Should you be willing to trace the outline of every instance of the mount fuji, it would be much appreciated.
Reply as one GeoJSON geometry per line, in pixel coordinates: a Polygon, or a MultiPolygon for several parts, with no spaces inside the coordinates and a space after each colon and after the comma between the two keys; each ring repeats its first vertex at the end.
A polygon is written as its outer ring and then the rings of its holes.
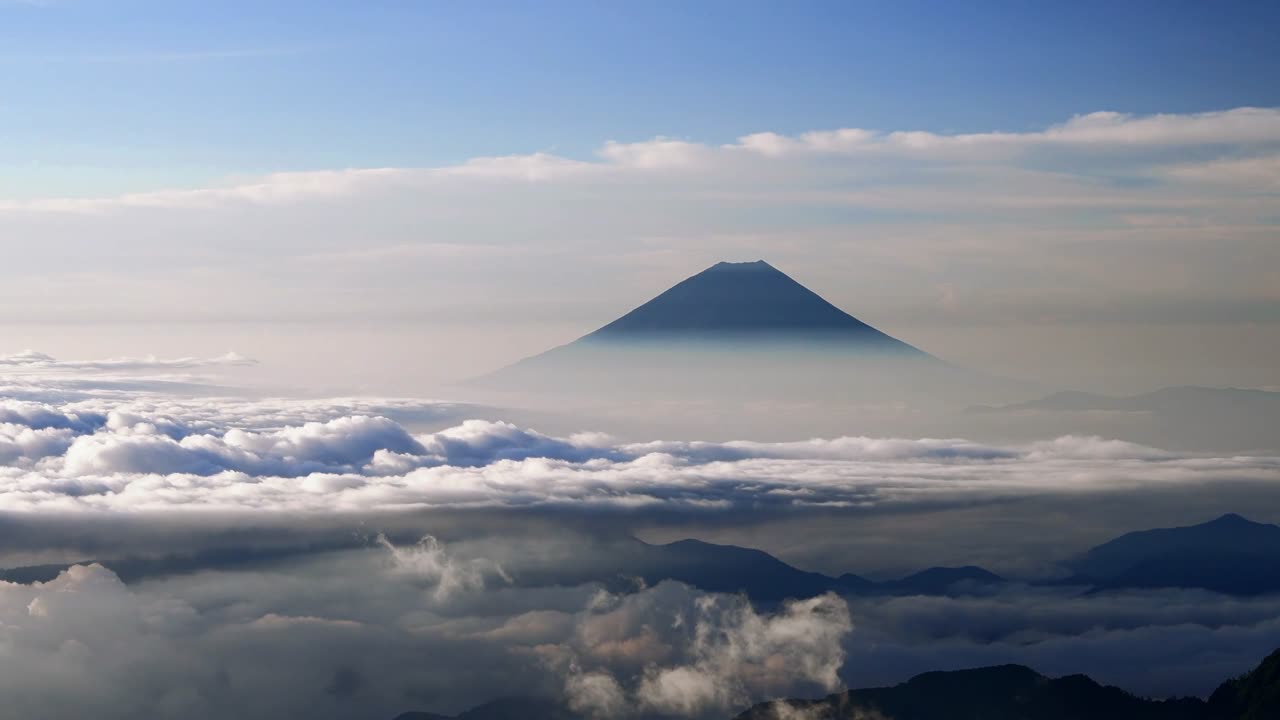
{"type": "Polygon", "coordinates": [[[696,399],[777,400],[808,402],[869,403],[932,400],[961,394],[968,403],[978,398],[1009,397],[1009,383],[956,367],[845,312],[765,261],[718,263],[684,280],[617,319],[569,343],[525,359],[473,382],[482,387],[563,395],[608,393],[624,397],[696,399]]]}

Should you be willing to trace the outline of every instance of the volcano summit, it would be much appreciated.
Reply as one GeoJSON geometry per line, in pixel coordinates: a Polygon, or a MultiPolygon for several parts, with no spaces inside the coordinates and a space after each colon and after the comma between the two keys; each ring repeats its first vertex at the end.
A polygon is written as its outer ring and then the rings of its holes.
{"type": "Polygon", "coordinates": [[[580,339],[578,343],[680,341],[716,341],[845,343],[867,352],[924,355],[921,351],[866,324],[838,308],[765,261],[739,263],[721,262],[681,282],[634,310],[580,339]]]}
{"type": "Polygon", "coordinates": [[[572,342],[524,360],[477,381],[481,385],[502,389],[563,394],[608,392],[653,399],[730,398],[741,401],[774,400],[864,403],[938,398],[968,391],[968,402],[993,396],[991,379],[955,367],[848,314],[765,261],[737,263],[722,262],[688,278],[612,322],[572,342]]]}

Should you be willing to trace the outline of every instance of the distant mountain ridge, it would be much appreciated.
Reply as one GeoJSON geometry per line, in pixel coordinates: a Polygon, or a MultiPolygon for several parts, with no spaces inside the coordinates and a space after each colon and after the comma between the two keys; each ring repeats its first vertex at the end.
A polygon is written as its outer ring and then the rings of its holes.
{"type": "MultiPolygon", "coordinates": [[[[1280,592],[1280,526],[1252,521],[1232,512],[1207,522],[1190,526],[1134,531],[1092,548],[1067,562],[1074,575],[1052,584],[1086,587],[1093,592],[1128,589],[1197,588],[1229,595],[1246,596],[1280,592]]],[[[709,592],[744,592],[755,602],[771,603],[829,592],[850,595],[964,595],[1010,581],[978,566],[932,567],[897,579],[878,582],[850,573],[835,577],[799,570],[763,551],[686,539],[665,545],[650,545],[633,564],[619,566],[649,584],[672,579],[709,592]]]]}
{"type": "MultiPolygon", "coordinates": [[[[818,699],[772,700],[755,705],[736,716],[735,720],[1273,720],[1280,717],[1280,650],[1276,650],[1245,675],[1223,682],[1207,700],[1191,697],[1160,700],[1141,698],[1114,686],[1103,686],[1084,674],[1050,678],[1022,665],[1003,665],[962,670],[926,672],[895,686],[849,690],[818,699]]],[[[393,720],[586,720],[586,716],[572,711],[564,702],[548,698],[502,697],[452,717],[424,712],[403,713],[393,720]]]]}
{"type": "Polygon", "coordinates": [[[1175,587],[1198,588],[1234,595],[1253,595],[1280,591],[1280,525],[1253,522],[1237,514],[1229,513],[1208,522],[1190,526],[1146,530],[1129,533],[1091,549],[1072,562],[1071,566],[1081,579],[1100,589],[1175,587]]]}
{"type": "MultiPolygon", "coordinates": [[[[798,569],[762,550],[686,539],[664,544],[649,544],[631,537],[610,547],[606,564],[579,564],[567,574],[563,565],[514,573],[517,581],[531,587],[599,582],[620,593],[634,589],[637,579],[650,586],[670,579],[708,592],[743,593],[756,604],[771,605],[791,598],[807,598],[830,591],[844,595],[963,595],[981,592],[1010,580],[977,566],[932,567],[895,579],[877,582],[849,572],[836,577],[798,569]]],[[[1280,591],[1280,526],[1255,522],[1233,513],[1196,525],[1131,532],[1094,547],[1067,562],[1074,575],[1049,584],[1085,588],[1095,592],[1127,589],[1198,588],[1230,595],[1249,596],[1280,591]]],[[[130,583],[148,578],[179,575],[203,569],[233,566],[269,566],[303,551],[245,553],[234,550],[192,556],[98,559],[130,583]]],[[[25,583],[50,581],[70,565],[64,563],[0,569],[0,581],[25,583]]],[[[343,544],[323,549],[340,550],[351,546],[343,544]]]]}
{"type": "Polygon", "coordinates": [[[1009,665],[953,671],[936,671],[918,675],[897,686],[844,691],[818,700],[792,700],[764,702],[737,716],[736,720],[779,720],[783,718],[803,718],[807,720],[1258,720],[1280,718],[1280,650],[1275,651],[1244,676],[1222,683],[1207,701],[1196,698],[1153,700],[1137,697],[1121,689],[1100,684],[1083,674],[1050,679],[1025,666],[1009,665]]]}

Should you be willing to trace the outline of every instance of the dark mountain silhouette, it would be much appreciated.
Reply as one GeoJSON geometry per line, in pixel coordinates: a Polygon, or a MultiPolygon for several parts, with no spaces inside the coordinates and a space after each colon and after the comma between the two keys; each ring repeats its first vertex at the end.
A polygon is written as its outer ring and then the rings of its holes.
{"type": "Polygon", "coordinates": [[[668,544],[652,546],[633,570],[650,585],[666,579],[675,580],[708,592],[744,593],[755,602],[769,604],[791,598],[807,598],[830,591],[851,592],[872,586],[871,581],[852,575],[839,579],[797,569],[760,550],[734,546],[713,544],[687,539],[668,544]]]}
{"type": "MultiPolygon", "coordinates": [[[[1206,701],[1194,697],[1159,700],[1141,698],[1116,687],[1101,685],[1084,674],[1050,678],[1022,665],[1006,665],[954,671],[927,672],[891,687],[849,690],[818,699],[773,700],[758,704],[739,714],[735,720],[1064,720],[1273,720],[1280,717],[1280,650],[1275,651],[1251,672],[1223,683],[1206,701]]],[[[429,713],[403,713],[397,720],[583,720],[561,702],[543,698],[505,697],[477,707],[453,718],[429,713]]]]}
{"type": "MultiPolygon", "coordinates": [[[[595,548],[578,562],[526,568],[514,574],[517,584],[532,587],[600,582],[618,593],[635,589],[638,580],[649,587],[665,580],[677,581],[708,592],[742,593],[761,607],[830,592],[846,595],[966,595],[1007,582],[1003,577],[977,566],[931,567],[897,579],[876,582],[849,572],[837,577],[798,569],[762,550],[686,539],[666,544],[649,544],[628,536],[595,548]]],[[[1280,526],[1253,522],[1231,513],[1211,521],[1193,526],[1132,532],[1095,547],[1067,563],[1075,574],[1052,585],[1089,586],[1093,591],[1170,587],[1199,588],[1238,596],[1280,592],[1280,526]]],[[[301,553],[343,549],[349,544],[247,553],[235,549],[196,556],[106,559],[101,561],[130,583],[150,577],[178,575],[212,567],[266,567],[301,553]]],[[[67,563],[0,569],[0,580],[24,583],[49,581],[68,567],[67,563]]]]}
{"type": "Polygon", "coordinates": [[[1001,583],[1005,581],[1001,576],[976,566],[965,566],[961,567],[933,567],[896,580],[879,584],[882,589],[892,592],[902,594],[942,595],[955,592],[965,586],[971,587],[1001,583]]]}
{"type": "Polygon", "coordinates": [[[1270,655],[1255,669],[1239,677],[1224,683],[1211,695],[1208,703],[1212,720],[1259,720],[1280,718],[1280,649],[1270,655]]]}
{"type": "Polygon", "coordinates": [[[1087,579],[1098,589],[1175,587],[1200,588],[1235,595],[1249,595],[1280,591],[1280,526],[1250,521],[1239,515],[1227,514],[1209,522],[1193,526],[1149,530],[1129,533],[1089,550],[1070,565],[1080,578],[1087,579]]]}
{"type": "Polygon", "coordinates": [[[1204,720],[1208,717],[1205,703],[1197,699],[1153,701],[1136,697],[1118,688],[1100,685],[1083,674],[1051,679],[1019,664],[965,670],[924,673],[893,687],[851,690],[814,701],[797,700],[775,701],[758,705],[738,716],[738,720],[769,720],[797,716],[812,720],[1054,720],[1204,720]]]}
{"type": "Polygon", "coordinates": [[[1015,399],[1027,397],[1027,386],[957,368],[844,312],[765,261],[743,263],[719,263],[679,283],[621,317],[576,340],[472,381],[475,385],[499,389],[596,397],[604,393],[653,399],[717,398],[730,401],[773,399],[830,403],[911,400],[965,404],[994,398],[1015,399]]]}
{"type": "Polygon", "coordinates": [[[777,339],[835,342],[856,345],[859,349],[913,355],[925,355],[921,351],[864,323],[838,308],[764,261],[741,263],[721,262],[681,282],[625,315],[582,338],[580,342],[596,343],[603,342],[691,339],[742,339],[746,340],[777,339]]]}
{"type": "Polygon", "coordinates": [[[708,592],[743,593],[757,605],[773,605],[783,600],[806,598],[828,592],[849,595],[885,594],[906,595],[943,595],[963,592],[975,586],[1005,582],[999,576],[977,567],[949,568],[931,568],[901,579],[878,583],[851,573],[836,577],[800,570],[761,550],[686,539],[663,545],[640,544],[634,552],[616,553],[613,568],[616,573],[612,583],[618,591],[634,585],[633,577],[642,579],[647,586],[666,580],[677,581],[708,592]]]}
{"type": "Polygon", "coordinates": [[[551,698],[514,696],[499,698],[485,703],[455,716],[448,716],[423,712],[407,712],[397,716],[394,720],[585,720],[584,716],[578,714],[569,709],[563,702],[551,698]]]}
{"type": "Polygon", "coordinates": [[[1098,427],[1106,427],[1108,436],[1169,448],[1225,452],[1268,451],[1280,450],[1280,393],[1248,389],[1185,386],[1167,388],[1129,397],[1116,397],[1076,391],[1059,392],[1036,400],[998,407],[980,406],[970,408],[970,412],[991,415],[1015,415],[1036,419],[1057,434],[1096,432],[1098,427]]]}
{"type": "Polygon", "coordinates": [[[1207,702],[1196,698],[1153,700],[1140,698],[1118,688],[1099,684],[1083,674],[1050,679],[1025,666],[1009,665],[956,671],[924,673],[894,687],[851,690],[818,700],[771,701],[756,706],[738,716],[738,720],[774,720],[799,716],[809,720],[1146,720],[1258,720],[1280,718],[1280,650],[1275,651],[1250,672],[1220,685],[1207,702]]]}

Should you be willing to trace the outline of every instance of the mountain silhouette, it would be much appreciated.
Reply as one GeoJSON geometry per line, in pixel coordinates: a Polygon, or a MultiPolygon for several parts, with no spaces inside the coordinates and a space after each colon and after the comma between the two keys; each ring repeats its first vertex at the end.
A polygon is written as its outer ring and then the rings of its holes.
{"type": "Polygon", "coordinates": [[[952,594],[965,587],[991,585],[1005,582],[1004,578],[983,568],[975,566],[963,566],[961,567],[932,567],[897,580],[888,581],[880,584],[882,590],[896,594],[943,595],[952,594]]]}
{"type": "Polygon", "coordinates": [[[1233,512],[1199,525],[1132,532],[1093,548],[1071,563],[1073,571],[1099,589],[1176,587],[1204,589],[1234,595],[1252,595],[1280,591],[1280,525],[1253,522],[1233,512]]]}
{"type": "Polygon", "coordinates": [[[1269,718],[1280,718],[1280,649],[1270,655],[1255,669],[1239,677],[1223,683],[1209,698],[1210,717],[1214,720],[1263,720],[1269,718]]]}
{"type": "MultiPolygon", "coordinates": [[[[787,599],[803,599],[829,592],[845,595],[947,595],[966,594],[979,587],[1005,583],[1004,578],[978,567],[932,567],[900,579],[876,582],[849,572],[836,577],[799,569],[759,549],[710,543],[694,539],[683,539],[671,543],[650,545],[639,541],[614,548],[610,554],[609,577],[600,576],[598,570],[571,579],[576,582],[599,581],[618,593],[633,590],[639,578],[648,587],[664,581],[676,581],[707,592],[744,594],[757,606],[772,606],[787,599]]],[[[565,577],[540,579],[536,584],[565,581],[565,577]]]]}
{"type": "Polygon", "coordinates": [[[1207,720],[1213,718],[1203,700],[1193,698],[1156,701],[1140,698],[1116,687],[1102,685],[1082,674],[1050,679],[1023,665],[1005,665],[964,670],[927,672],[895,686],[851,690],[818,700],[773,701],[761,704],[739,715],[737,720],[775,720],[792,716],[815,720],[1207,720]]]}
{"type": "Polygon", "coordinates": [[[616,320],[581,338],[580,343],[692,339],[703,340],[794,340],[853,344],[869,351],[924,355],[921,351],[866,324],[835,306],[763,260],[741,263],[721,262],[681,282],[616,320]]]}
{"type": "Polygon", "coordinates": [[[707,406],[768,400],[829,405],[878,405],[907,401],[914,405],[948,405],[959,409],[976,402],[1024,400],[1030,393],[1026,385],[955,367],[854,317],[763,260],[745,263],[718,263],[684,280],[613,321],[570,342],[471,381],[471,386],[598,401],[603,397],[658,401],[722,401],[707,406]]]}
{"type": "MultiPolygon", "coordinates": [[[[1082,674],[1051,678],[1022,665],[1004,665],[952,671],[927,671],[895,686],[849,690],[818,699],[771,700],[756,705],[739,714],[735,720],[781,720],[786,718],[812,720],[1272,720],[1280,716],[1280,650],[1275,651],[1251,671],[1221,684],[1206,701],[1195,697],[1155,700],[1139,697],[1115,686],[1105,686],[1082,674]]],[[[586,716],[570,710],[565,702],[549,698],[508,696],[483,704],[454,717],[422,712],[403,713],[394,720],[585,720],[586,716]]],[[[640,710],[636,717],[650,717],[640,710]]]]}

